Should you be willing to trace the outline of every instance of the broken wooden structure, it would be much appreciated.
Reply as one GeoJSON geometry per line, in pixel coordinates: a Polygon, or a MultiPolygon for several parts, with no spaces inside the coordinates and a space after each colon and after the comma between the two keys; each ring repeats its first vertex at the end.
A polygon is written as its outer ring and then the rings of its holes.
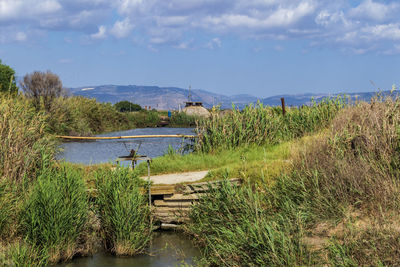
{"type": "MultiPolygon", "coordinates": [[[[214,189],[220,187],[223,181],[215,181],[211,182],[204,182],[188,184],[168,185],[157,185],[151,186],[152,207],[153,221],[159,224],[161,229],[172,229],[178,227],[179,225],[188,221],[190,208],[197,203],[202,195],[210,190],[210,188],[214,189]]],[[[234,185],[241,185],[241,179],[234,178],[227,181],[234,185]]]]}

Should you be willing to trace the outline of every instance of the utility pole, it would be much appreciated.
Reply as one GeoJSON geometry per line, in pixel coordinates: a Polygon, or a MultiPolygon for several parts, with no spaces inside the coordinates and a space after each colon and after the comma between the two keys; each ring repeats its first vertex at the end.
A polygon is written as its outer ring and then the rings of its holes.
{"type": "Polygon", "coordinates": [[[191,86],[189,86],[189,91],[188,98],[188,102],[191,102],[191,96],[192,98],[191,91],[191,86]]]}

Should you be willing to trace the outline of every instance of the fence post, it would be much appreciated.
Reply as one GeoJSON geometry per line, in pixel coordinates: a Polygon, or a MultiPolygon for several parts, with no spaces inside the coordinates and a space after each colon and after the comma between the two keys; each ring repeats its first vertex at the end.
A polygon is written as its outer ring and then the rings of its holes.
{"type": "Polygon", "coordinates": [[[282,113],[284,116],[286,114],[285,105],[285,101],[283,97],[281,99],[282,113]]]}

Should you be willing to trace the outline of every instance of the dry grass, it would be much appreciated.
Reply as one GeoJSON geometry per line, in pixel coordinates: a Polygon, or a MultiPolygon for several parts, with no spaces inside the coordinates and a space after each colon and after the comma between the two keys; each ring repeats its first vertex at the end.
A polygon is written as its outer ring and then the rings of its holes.
{"type": "Polygon", "coordinates": [[[0,179],[6,179],[12,181],[20,181],[25,178],[31,180],[37,170],[41,168],[43,154],[52,154],[53,146],[51,141],[45,133],[46,127],[46,116],[41,113],[36,113],[27,100],[21,97],[14,98],[7,96],[0,96],[0,138],[1,142],[0,149],[0,179]]]}

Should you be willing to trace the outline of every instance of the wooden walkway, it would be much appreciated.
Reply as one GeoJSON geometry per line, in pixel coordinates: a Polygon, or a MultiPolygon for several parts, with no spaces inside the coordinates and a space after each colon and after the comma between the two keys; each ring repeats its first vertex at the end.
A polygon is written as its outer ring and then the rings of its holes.
{"type": "MultiPolygon", "coordinates": [[[[151,193],[153,201],[152,210],[154,221],[160,223],[162,229],[168,229],[177,227],[177,225],[187,222],[189,218],[188,214],[192,205],[196,204],[201,196],[212,188],[217,188],[221,186],[222,181],[215,181],[211,182],[205,182],[179,185],[159,185],[151,186],[151,193]]],[[[234,185],[241,185],[241,179],[235,178],[228,181],[234,185]]]]}

